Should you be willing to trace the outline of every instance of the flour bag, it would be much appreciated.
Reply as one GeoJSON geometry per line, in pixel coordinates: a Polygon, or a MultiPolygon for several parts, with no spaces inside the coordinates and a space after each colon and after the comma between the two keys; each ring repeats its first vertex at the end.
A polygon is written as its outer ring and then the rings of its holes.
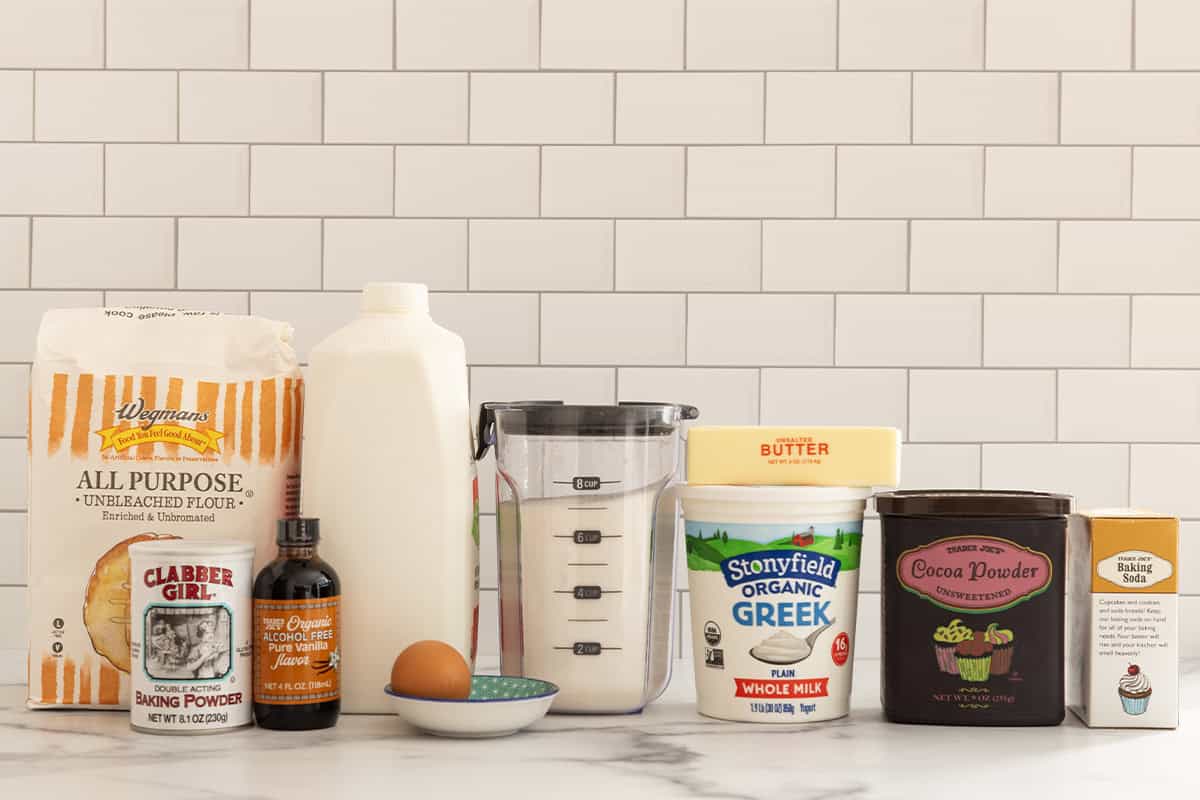
{"type": "Polygon", "coordinates": [[[303,386],[288,324],[258,318],[156,308],[50,310],[42,320],[30,385],[29,486],[29,707],[36,708],[75,706],[98,708],[129,707],[129,673],[143,667],[130,659],[130,587],[129,544],[162,538],[235,539],[256,545],[256,569],[272,557],[275,520],[298,511],[303,386]]]}

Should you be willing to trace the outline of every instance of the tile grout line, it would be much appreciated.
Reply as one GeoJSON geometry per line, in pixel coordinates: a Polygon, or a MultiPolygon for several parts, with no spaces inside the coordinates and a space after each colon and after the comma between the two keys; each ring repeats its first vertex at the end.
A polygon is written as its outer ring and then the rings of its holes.
{"type": "Polygon", "coordinates": [[[682,11],[682,62],[681,71],[686,73],[689,68],[688,65],[688,12],[690,4],[690,0],[683,0],[682,11]]]}
{"type": "Polygon", "coordinates": [[[391,9],[391,30],[392,52],[392,70],[395,71],[398,63],[398,21],[397,0],[392,0],[391,9]]]}
{"type": "MultiPolygon", "coordinates": [[[[252,7],[254,0],[247,0],[246,23],[246,71],[252,70],[252,63],[251,59],[252,53],[252,7]]],[[[395,1],[393,0],[393,7],[395,1]]]]}
{"type": "Polygon", "coordinates": [[[835,0],[834,31],[834,71],[840,70],[840,44],[841,22],[841,0],[835,0]]]}
{"type": "Polygon", "coordinates": [[[1137,22],[1137,4],[1138,0],[1131,0],[1130,17],[1131,28],[1130,33],[1130,65],[1129,69],[1131,73],[1137,71],[1137,60],[1136,56],[1137,40],[1136,32],[1137,22]]]}
{"type": "Polygon", "coordinates": [[[983,0],[983,13],[981,37],[982,38],[981,49],[981,65],[980,70],[985,73],[988,69],[987,54],[987,44],[988,38],[987,34],[989,10],[989,0],[983,0]]]}
{"type": "Polygon", "coordinates": [[[179,259],[180,241],[179,232],[180,222],[178,216],[173,220],[174,248],[174,273],[173,288],[179,291],[179,259]]]}
{"type": "Polygon", "coordinates": [[[181,114],[182,99],[181,90],[181,70],[176,70],[176,124],[176,142],[182,141],[181,114]]]}

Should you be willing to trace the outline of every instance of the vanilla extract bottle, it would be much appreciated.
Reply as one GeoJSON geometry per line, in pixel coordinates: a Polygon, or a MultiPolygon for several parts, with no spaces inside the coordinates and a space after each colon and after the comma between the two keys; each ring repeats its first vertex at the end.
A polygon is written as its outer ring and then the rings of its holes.
{"type": "Polygon", "coordinates": [[[277,531],[278,557],[260,570],[253,588],[254,628],[254,661],[253,702],[256,721],[260,727],[278,730],[310,730],[334,727],[340,711],[340,582],[335,570],[318,556],[317,547],[320,538],[318,518],[293,518],[279,520],[277,531]]]}

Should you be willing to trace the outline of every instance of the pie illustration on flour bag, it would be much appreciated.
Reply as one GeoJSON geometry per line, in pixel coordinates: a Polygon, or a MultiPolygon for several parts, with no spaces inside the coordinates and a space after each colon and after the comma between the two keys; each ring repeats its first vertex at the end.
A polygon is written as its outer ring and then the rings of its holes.
{"type": "Polygon", "coordinates": [[[258,565],[272,554],[274,519],[297,513],[303,389],[289,325],[260,318],[156,308],[50,310],[42,320],[30,387],[29,582],[30,586],[29,707],[128,707],[129,695],[131,619],[129,546],[139,542],[175,538],[234,539],[255,545],[258,565]]]}

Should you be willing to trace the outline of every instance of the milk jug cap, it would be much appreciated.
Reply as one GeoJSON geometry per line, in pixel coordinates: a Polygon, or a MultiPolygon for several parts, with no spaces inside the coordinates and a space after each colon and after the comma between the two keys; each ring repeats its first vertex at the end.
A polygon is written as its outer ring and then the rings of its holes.
{"type": "Polygon", "coordinates": [[[388,313],[429,312],[428,289],[425,285],[414,283],[369,283],[365,286],[362,298],[362,311],[369,313],[388,313]]]}

